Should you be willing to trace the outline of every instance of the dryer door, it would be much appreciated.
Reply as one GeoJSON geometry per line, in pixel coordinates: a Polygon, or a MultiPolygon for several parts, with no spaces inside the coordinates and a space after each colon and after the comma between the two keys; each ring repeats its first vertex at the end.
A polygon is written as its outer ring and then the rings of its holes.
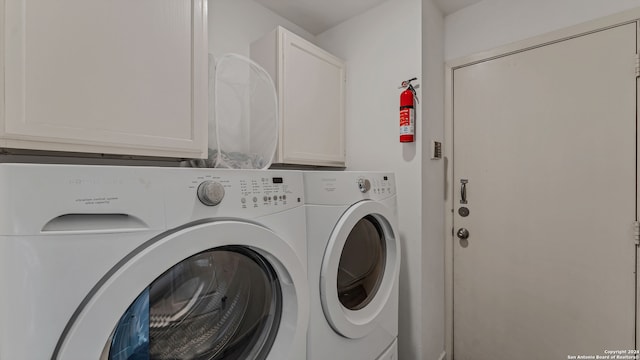
{"type": "Polygon", "coordinates": [[[259,359],[270,360],[291,358],[291,353],[304,339],[308,314],[308,300],[305,268],[290,246],[270,230],[257,225],[234,221],[217,221],[193,226],[159,236],[147,242],[111,270],[92,291],[74,314],[58,344],[53,359],[137,360],[142,359],[259,359]]]}
{"type": "Polygon", "coordinates": [[[393,216],[387,207],[377,202],[367,200],[358,203],[350,207],[339,220],[330,237],[322,263],[320,285],[323,310],[327,319],[335,331],[348,338],[359,338],[368,334],[374,327],[381,312],[387,303],[398,280],[400,261],[399,237],[392,220],[393,216]]]}

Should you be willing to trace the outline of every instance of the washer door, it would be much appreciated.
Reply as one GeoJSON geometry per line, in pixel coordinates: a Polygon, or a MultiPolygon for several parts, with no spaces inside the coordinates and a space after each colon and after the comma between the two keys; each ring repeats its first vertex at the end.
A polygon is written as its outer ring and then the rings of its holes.
{"type": "Polygon", "coordinates": [[[273,269],[263,257],[248,248],[237,246],[228,246],[205,251],[190,257],[170,268],[142,292],[120,319],[101,357],[110,360],[156,359],[266,359],[275,339],[282,311],[282,301],[279,281],[273,269]]]}
{"type": "Polygon", "coordinates": [[[288,359],[296,343],[304,340],[308,314],[308,297],[305,268],[289,245],[270,230],[257,225],[235,221],[217,221],[193,226],[158,236],[142,245],[107,274],[85,299],[70,321],[61,338],[52,359],[85,359],[115,360],[164,359],[288,359]]]}
{"type": "Polygon", "coordinates": [[[323,310],[328,321],[336,332],[348,338],[362,338],[374,328],[380,314],[387,303],[399,275],[400,255],[399,236],[392,221],[393,217],[388,208],[378,202],[370,201],[362,201],[349,208],[339,220],[330,237],[322,263],[320,286],[323,310]]]}

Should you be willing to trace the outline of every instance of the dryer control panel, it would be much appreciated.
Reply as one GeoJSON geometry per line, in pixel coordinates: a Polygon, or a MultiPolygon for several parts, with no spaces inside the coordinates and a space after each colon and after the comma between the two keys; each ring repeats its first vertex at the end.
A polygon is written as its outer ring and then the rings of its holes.
{"type": "Polygon", "coordinates": [[[390,175],[380,174],[374,174],[369,176],[363,175],[357,177],[356,182],[357,186],[361,193],[368,193],[370,190],[374,196],[379,195],[387,196],[395,194],[395,185],[392,183],[390,175]]]}
{"type": "Polygon", "coordinates": [[[395,178],[393,173],[383,172],[350,172],[352,171],[314,172],[310,171],[304,173],[306,200],[306,204],[327,205],[337,205],[350,204],[364,199],[381,200],[388,198],[396,194],[395,178]]]}

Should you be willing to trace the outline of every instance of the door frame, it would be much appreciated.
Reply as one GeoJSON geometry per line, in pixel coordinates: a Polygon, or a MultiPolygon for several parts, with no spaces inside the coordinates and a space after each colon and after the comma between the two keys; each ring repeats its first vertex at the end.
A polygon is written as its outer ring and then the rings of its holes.
{"type": "MultiPolygon", "coordinates": [[[[445,169],[445,254],[445,343],[446,359],[451,360],[453,355],[453,253],[454,231],[453,225],[454,215],[454,192],[457,188],[454,183],[453,170],[454,155],[453,146],[453,103],[453,75],[455,70],[460,68],[537,48],[584,35],[635,22],[640,23],[640,7],[604,17],[537,36],[510,44],[445,62],[445,108],[444,129],[445,149],[444,147],[445,169]]],[[[636,310],[636,344],[640,343],[639,325],[640,321],[640,313],[636,310]]],[[[636,284],[636,309],[638,309],[638,301],[640,294],[637,282],[636,284]]],[[[637,83],[636,97],[637,107],[640,102],[638,98],[640,87],[637,83]]],[[[636,162],[640,157],[640,153],[637,145],[636,152],[636,162]]],[[[640,264],[636,261],[636,274],[640,269],[640,264]]],[[[640,53],[640,35],[638,39],[637,49],[640,53]]],[[[636,219],[638,219],[638,204],[636,200],[636,219]]],[[[637,166],[636,171],[636,183],[639,179],[637,166]]],[[[638,248],[636,248],[636,259],[638,256],[638,248]]]]}

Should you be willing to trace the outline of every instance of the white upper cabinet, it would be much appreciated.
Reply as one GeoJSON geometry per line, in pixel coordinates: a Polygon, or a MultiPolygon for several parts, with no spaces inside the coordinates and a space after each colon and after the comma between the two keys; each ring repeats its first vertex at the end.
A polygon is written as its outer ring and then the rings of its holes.
{"type": "Polygon", "coordinates": [[[344,132],[345,102],[345,65],[343,61],[302,38],[279,26],[278,28],[261,39],[251,44],[251,57],[268,71],[274,80],[278,92],[280,115],[280,128],[278,149],[274,163],[288,164],[345,167],[345,136],[344,132]]]}
{"type": "Polygon", "coordinates": [[[0,102],[0,147],[7,148],[189,158],[206,157],[207,95],[207,1],[200,0],[0,0],[0,70],[0,102]]]}

